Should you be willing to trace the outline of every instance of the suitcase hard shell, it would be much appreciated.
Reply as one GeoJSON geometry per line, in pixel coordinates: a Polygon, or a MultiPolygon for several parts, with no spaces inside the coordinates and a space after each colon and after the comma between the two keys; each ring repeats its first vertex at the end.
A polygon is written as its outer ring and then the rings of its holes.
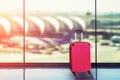
{"type": "Polygon", "coordinates": [[[78,41],[76,42],[71,42],[70,45],[70,68],[72,72],[89,72],[91,68],[91,64],[90,51],[91,53],[90,48],[90,43],[86,42],[78,41]]]}

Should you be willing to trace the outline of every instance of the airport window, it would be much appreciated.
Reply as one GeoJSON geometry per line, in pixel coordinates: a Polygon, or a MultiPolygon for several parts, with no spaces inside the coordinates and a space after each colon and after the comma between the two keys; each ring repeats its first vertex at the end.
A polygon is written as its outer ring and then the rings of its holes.
{"type": "MultiPolygon", "coordinates": [[[[36,45],[35,49],[30,48],[26,50],[26,62],[40,62],[44,63],[48,62],[53,63],[69,63],[69,44],[74,38],[74,34],[73,29],[77,29],[77,28],[81,30],[87,29],[86,24],[86,23],[88,24],[91,19],[94,19],[94,0],[90,1],[87,0],[87,1],[82,0],[82,1],[77,0],[73,1],[68,0],[64,1],[54,0],[52,2],[48,0],[43,0],[45,1],[39,0],[40,1],[34,0],[36,1],[30,0],[26,0],[26,19],[30,25],[29,24],[29,29],[27,35],[31,37],[31,39],[34,38],[39,39],[38,47],[37,45],[36,45]],[[85,4],[89,4],[87,6],[87,8],[85,4]],[[41,45],[40,43],[41,41],[41,45]]],[[[83,41],[89,41],[85,30],[84,32],[84,37],[83,41]]],[[[96,62],[94,60],[94,56],[92,56],[92,62],[96,62]]],[[[94,43],[91,44],[94,45],[94,43]]],[[[37,44],[37,42],[35,43],[37,44]]],[[[93,53],[92,55],[94,55],[93,53]]]]}
{"type": "Polygon", "coordinates": [[[114,0],[116,1],[112,0],[111,1],[105,0],[106,1],[97,0],[97,41],[98,39],[97,45],[98,43],[97,47],[98,45],[97,52],[97,59],[98,59],[97,61],[101,63],[119,63],[120,61],[119,56],[120,58],[120,53],[119,55],[120,51],[120,14],[119,10],[120,6],[119,4],[119,0],[114,0]],[[112,5],[114,4],[114,6],[110,6],[112,5]]]}
{"type": "MultiPolygon", "coordinates": [[[[68,63],[69,61],[69,44],[72,39],[73,35],[72,36],[73,32],[72,30],[74,27],[82,29],[85,29],[87,20],[87,17],[89,17],[93,16],[94,12],[95,11],[91,8],[94,8],[94,1],[90,2],[91,3],[88,8],[84,6],[86,5],[77,6],[80,5],[78,1],[58,1],[54,0],[53,3],[48,0],[43,1],[41,0],[24,0],[26,1],[18,0],[14,1],[14,3],[4,1],[4,6],[1,2],[1,6],[0,8],[3,8],[1,12],[0,23],[0,46],[1,50],[0,57],[0,61],[1,63],[8,62],[8,63],[15,62],[33,62],[43,63],[46,62],[59,63],[63,62],[68,63]],[[73,5],[75,6],[72,10],[73,2],[78,5],[73,5]],[[81,8],[85,8],[85,11],[81,8]],[[90,10],[90,11],[87,10],[91,9],[90,10]],[[7,13],[10,12],[12,13],[7,13]]],[[[83,1],[84,5],[87,2],[83,1]]]]}
{"type": "Polygon", "coordinates": [[[25,0],[25,5],[23,5],[23,1],[21,0],[14,0],[14,3],[10,2],[6,2],[6,0],[5,0],[0,3],[1,4],[0,9],[0,63],[9,62],[9,63],[14,62],[23,62],[25,57],[25,62],[38,63],[44,63],[48,62],[57,63],[68,63],[69,61],[69,44],[74,38],[74,34],[72,33],[72,29],[74,28],[85,29],[83,33],[83,41],[87,41],[90,42],[91,46],[91,55],[92,63],[95,63],[95,54],[97,54],[97,60],[97,61],[101,63],[108,62],[119,62],[120,44],[120,34],[119,27],[120,23],[119,18],[120,18],[119,9],[120,8],[119,4],[119,0],[116,0],[116,2],[110,1],[111,2],[97,0],[97,20],[95,20],[95,0],[90,1],[88,0],[81,0],[83,1],[76,0],[72,1],[74,0],[68,1],[70,0],[63,1],[53,0],[52,2],[48,0],[25,0]],[[95,34],[95,22],[97,22],[97,34],[95,34]],[[96,48],[95,43],[97,44],[97,53],[95,51],[96,48]],[[113,4],[114,2],[115,6],[109,6],[113,4]],[[97,37],[97,40],[95,40],[95,37],[97,37]],[[105,5],[107,4],[108,6],[105,5]]]}
{"type": "MultiPolygon", "coordinates": [[[[12,1],[6,0],[1,0],[0,3],[0,80],[8,80],[9,77],[12,80],[17,80],[15,79],[24,80],[33,80],[37,79],[42,80],[54,80],[55,78],[60,79],[62,78],[72,80],[76,78],[71,73],[69,64],[70,58],[70,51],[69,47],[71,42],[75,40],[75,36],[74,29],[84,30],[83,31],[82,41],[90,42],[91,52],[91,59],[92,65],[90,72],[95,79],[107,80],[111,79],[119,79],[118,72],[119,74],[120,58],[120,4],[120,0],[10,0],[12,1]],[[103,74],[107,74],[109,73],[112,75],[107,76],[103,74]],[[56,75],[56,71],[58,72],[56,75]],[[62,65],[62,70],[61,68],[62,65]]],[[[81,39],[79,33],[77,37],[76,36],[77,41],[81,39]]]]}

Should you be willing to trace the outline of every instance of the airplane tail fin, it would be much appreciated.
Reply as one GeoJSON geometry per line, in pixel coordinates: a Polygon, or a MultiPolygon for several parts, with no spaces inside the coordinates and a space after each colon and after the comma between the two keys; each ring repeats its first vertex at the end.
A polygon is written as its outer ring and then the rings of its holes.
{"type": "Polygon", "coordinates": [[[74,29],[73,29],[69,31],[67,35],[65,35],[65,36],[62,40],[61,42],[63,43],[67,43],[71,42],[73,35],[75,31],[74,29]]]}

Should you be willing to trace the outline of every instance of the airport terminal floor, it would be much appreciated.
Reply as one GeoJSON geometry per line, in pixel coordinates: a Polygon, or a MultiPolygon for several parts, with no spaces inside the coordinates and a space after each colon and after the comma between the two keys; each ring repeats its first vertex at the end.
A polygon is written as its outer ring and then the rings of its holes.
{"type": "Polygon", "coordinates": [[[76,76],[77,74],[76,78],[70,70],[69,66],[58,66],[60,67],[56,66],[49,66],[49,63],[47,67],[45,66],[47,65],[40,67],[23,67],[25,68],[19,67],[3,67],[5,68],[1,67],[0,70],[0,80],[119,80],[120,78],[120,68],[104,68],[106,67],[97,68],[97,69],[92,67],[91,71],[89,72],[92,74],[86,73],[77,73],[76,76]]]}

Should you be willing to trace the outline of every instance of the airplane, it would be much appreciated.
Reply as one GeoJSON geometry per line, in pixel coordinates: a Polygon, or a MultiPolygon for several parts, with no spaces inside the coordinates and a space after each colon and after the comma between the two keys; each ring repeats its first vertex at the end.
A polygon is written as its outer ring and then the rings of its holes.
{"type": "Polygon", "coordinates": [[[116,36],[111,37],[111,40],[115,47],[116,44],[120,44],[120,36],[114,35],[116,36]]]}
{"type": "Polygon", "coordinates": [[[0,43],[6,46],[3,47],[12,47],[21,48],[25,47],[25,49],[30,49],[41,48],[45,48],[46,45],[47,47],[47,43],[44,42],[44,41],[37,39],[39,38],[32,37],[28,37],[28,36],[24,38],[23,36],[15,36],[11,37],[3,38],[0,43]]]}
{"type": "Polygon", "coordinates": [[[53,50],[56,50],[63,51],[64,47],[62,47],[66,45],[66,44],[71,42],[73,37],[75,36],[73,35],[75,31],[75,29],[70,30],[63,38],[39,38],[39,39],[44,41],[48,43],[46,44],[50,45],[47,47],[53,50]]]}
{"type": "Polygon", "coordinates": [[[61,46],[63,44],[70,43],[71,41],[75,30],[73,29],[71,30],[66,34],[68,35],[63,36],[65,37],[61,39],[55,38],[42,38],[36,37],[24,36],[26,37],[20,36],[16,36],[3,38],[0,42],[1,44],[6,45],[3,47],[12,47],[24,49],[23,48],[24,46],[26,50],[31,50],[29,49],[33,50],[36,49],[37,50],[41,50],[39,49],[43,50],[49,48],[51,48],[53,50],[57,49],[58,50],[61,48],[57,46],[61,46]]]}

